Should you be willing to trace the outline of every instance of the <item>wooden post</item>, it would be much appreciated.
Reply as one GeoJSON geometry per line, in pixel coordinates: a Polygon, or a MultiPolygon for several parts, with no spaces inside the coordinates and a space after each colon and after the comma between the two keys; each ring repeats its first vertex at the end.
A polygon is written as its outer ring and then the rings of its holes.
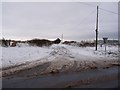
{"type": "Polygon", "coordinates": [[[63,41],[63,35],[62,33],[61,40],[61,44],[63,41]]]}
{"type": "Polygon", "coordinates": [[[98,39],[98,5],[97,7],[97,13],[96,26],[96,46],[95,50],[97,51],[98,39]]]}

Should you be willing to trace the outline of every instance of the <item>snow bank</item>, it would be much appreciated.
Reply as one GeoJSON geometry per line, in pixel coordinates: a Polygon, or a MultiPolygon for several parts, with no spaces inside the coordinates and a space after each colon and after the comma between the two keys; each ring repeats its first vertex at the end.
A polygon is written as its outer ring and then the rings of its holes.
{"type": "MultiPolygon", "coordinates": [[[[63,71],[72,71],[70,70],[77,71],[85,69],[83,70],[90,68],[106,67],[114,64],[117,65],[118,63],[118,57],[117,57],[119,53],[118,52],[117,47],[109,47],[106,54],[104,52],[103,48],[99,47],[98,51],[96,51],[95,52],[94,47],[87,47],[85,48],[72,46],[61,44],[57,44],[59,45],[53,45],[50,47],[13,47],[7,47],[9,48],[2,47],[2,65],[1,67],[5,69],[2,71],[2,72],[4,75],[16,72],[23,70],[30,69],[32,69],[36,67],[44,65],[45,63],[49,63],[49,67],[43,67],[46,68],[43,73],[63,71]],[[108,52],[111,50],[113,53],[109,54],[108,52]],[[116,56],[114,56],[114,52],[115,54],[116,52],[116,56]],[[15,66],[16,67],[11,67],[11,66],[15,66]],[[8,68],[6,69],[4,68],[8,68]],[[10,67],[12,68],[9,68],[10,67]]],[[[41,69],[43,68],[38,68],[41,69]]],[[[41,71],[40,73],[42,73],[41,71]]]]}
{"type": "Polygon", "coordinates": [[[4,68],[12,66],[16,66],[22,64],[26,64],[30,62],[40,60],[42,62],[57,60],[57,58],[61,58],[62,59],[63,57],[70,61],[71,60],[79,60],[77,61],[86,60],[97,60],[101,58],[104,59],[110,58],[114,59],[118,58],[118,47],[114,46],[111,46],[107,47],[107,54],[105,54],[104,49],[104,47],[100,47],[99,46],[98,51],[93,50],[96,48],[92,47],[87,47],[85,48],[67,45],[61,44],[55,44],[57,45],[53,45],[50,47],[34,47],[30,46],[12,47],[7,47],[9,48],[4,47],[0,47],[1,50],[2,48],[2,56],[1,60],[2,62],[2,66],[0,66],[0,68],[2,67],[4,68]]]}
{"type": "Polygon", "coordinates": [[[37,47],[11,47],[5,48],[7,47],[2,47],[2,60],[1,58],[2,62],[2,66],[5,68],[6,67],[10,67],[11,66],[23,64],[29,62],[34,61],[38,59],[40,59],[48,55],[51,51],[51,49],[50,49],[46,47],[47,48],[43,47],[45,48],[37,47]]]}
{"type": "Polygon", "coordinates": [[[106,47],[107,49],[105,53],[105,48],[103,45],[102,47],[98,46],[98,50],[96,51],[95,52],[95,47],[80,47],[67,45],[61,44],[57,46],[59,46],[65,47],[65,48],[69,50],[69,52],[70,52],[77,57],[80,56],[87,56],[85,57],[89,56],[87,57],[101,58],[99,57],[108,58],[118,58],[120,50],[119,52],[118,50],[118,46],[112,46],[110,45],[106,47]]]}

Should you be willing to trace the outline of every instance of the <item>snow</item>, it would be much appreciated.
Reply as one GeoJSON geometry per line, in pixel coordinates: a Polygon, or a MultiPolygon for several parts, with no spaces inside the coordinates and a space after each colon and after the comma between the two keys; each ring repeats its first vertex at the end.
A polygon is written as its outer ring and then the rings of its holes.
{"type": "Polygon", "coordinates": [[[2,47],[2,66],[4,67],[8,67],[14,65],[18,65],[23,64],[27,62],[34,61],[38,59],[42,58],[48,55],[49,52],[50,54],[51,50],[52,49],[37,47],[11,47],[5,48],[7,47],[2,47]]]}
{"type": "MultiPolygon", "coordinates": [[[[111,58],[115,59],[118,58],[118,47],[116,46],[107,46],[107,51],[105,55],[104,47],[105,46],[101,47],[99,45],[98,50],[98,51],[93,50],[96,48],[94,47],[80,47],[67,45],[61,44],[56,45],[58,44],[54,45],[50,46],[52,47],[38,47],[32,46],[26,45],[28,46],[22,45],[24,46],[20,45],[20,47],[0,47],[0,51],[1,49],[2,51],[0,54],[0,55],[2,54],[1,62],[2,64],[0,67],[0,68],[4,68],[12,66],[16,66],[22,64],[26,64],[26,63],[35,61],[46,62],[54,61],[62,59],[66,61],[67,60],[71,61],[78,60],[78,61],[83,60],[83,61],[87,59],[88,60],[93,60],[93,58],[96,60],[100,59],[102,57],[104,59],[108,58],[112,59],[111,58]]],[[[64,63],[63,61],[62,63],[64,63]]]]}
{"type": "Polygon", "coordinates": [[[70,51],[68,52],[70,52],[75,55],[78,55],[76,57],[81,55],[82,56],[94,57],[98,58],[102,57],[106,57],[109,58],[107,57],[114,58],[118,57],[119,51],[118,50],[118,46],[110,46],[110,45],[106,47],[107,49],[105,53],[105,49],[104,46],[100,47],[101,46],[98,46],[98,50],[96,51],[95,52],[95,47],[83,47],[73,46],[61,44],[62,45],[56,45],[58,46],[62,47],[60,46],[64,47],[70,51]]]}

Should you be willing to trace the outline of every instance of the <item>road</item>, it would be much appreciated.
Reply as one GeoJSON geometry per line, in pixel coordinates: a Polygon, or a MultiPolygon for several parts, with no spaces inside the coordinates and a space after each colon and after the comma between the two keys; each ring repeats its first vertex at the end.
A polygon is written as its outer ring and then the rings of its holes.
{"type": "Polygon", "coordinates": [[[103,69],[98,69],[90,70],[79,72],[73,72],[61,73],[51,74],[36,76],[29,76],[31,77],[23,76],[12,76],[11,78],[11,76],[3,78],[2,85],[3,83],[3,88],[84,88],[82,87],[87,88],[117,88],[118,86],[118,73],[120,73],[118,70],[118,67],[113,67],[109,68],[103,69]]]}

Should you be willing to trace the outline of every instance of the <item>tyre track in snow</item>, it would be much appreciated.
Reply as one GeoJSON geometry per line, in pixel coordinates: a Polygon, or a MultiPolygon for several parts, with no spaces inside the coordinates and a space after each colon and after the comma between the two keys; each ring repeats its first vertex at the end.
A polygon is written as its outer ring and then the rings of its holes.
{"type": "Polygon", "coordinates": [[[15,76],[22,75],[31,76],[35,76],[43,74],[52,73],[66,72],[75,71],[80,71],[90,69],[104,68],[108,68],[115,65],[119,65],[118,64],[117,60],[115,60],[111,59],[111,60],[106,58],[106,60],[105,60],[102,58],[95,58],[82,55],[77,56],[72,52],[65,47],[63,46],[55,46],[57,47],[52,47],[53,51],[47,56],[41,59],[21,65],[6,69],[2,70],[2,76],[4,77],[10,75],[17,75],[15,76]],[[97,59],[99,60],[96,60],[97,59]]]}

